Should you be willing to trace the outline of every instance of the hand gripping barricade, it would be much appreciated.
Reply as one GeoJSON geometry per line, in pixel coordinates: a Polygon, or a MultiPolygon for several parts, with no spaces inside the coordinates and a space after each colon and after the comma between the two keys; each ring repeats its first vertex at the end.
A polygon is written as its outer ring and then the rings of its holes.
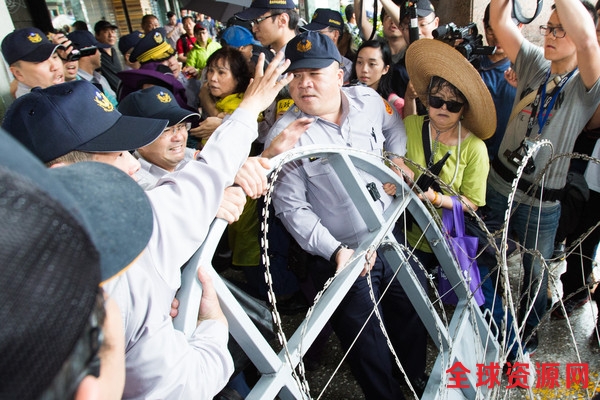
{"type": "MultiPolygon", "coordinates": [[[[485,386],[476,387],[476,373],[467,375],[467,388],[449,389],[446,370],[459,361],[471,371],[477,371],[477,364],[488,364],[500,358],[500,347],[464,281],[448,246],[436,224],[432,224],[430,212],[406,183],[376,155],[344,147],[305,146],[284,153],[271,161],[276,173],[283,163],[302,158],[313,157],[327,158],[335,170],[371,232],[367,240],[357,248],[355,254],[364,254],[369,248],[378,248],[378,253],[387,259],[426,327],[439,352],[422,399],[470,399],[491,397],[485,386]],[[417,224],[422,228],[459,300],[450,321],[444,322],[437,313],[432,302],[420,284],[412,268],[407,268],[408,256],[391,233],[396,220],[407,210],[412,214],[417,224]],[[393,182],[397,188],[396,196],[383,215],[374,208],[372,198],[359,175],[359,170],[367,172],[383,182],[393,182]]],[[[197,276],[197,267],[202,266],[208,270],[212,278],[223,310],[228,320],[231,334],[261,373],[261,377],[247,398],[252,399],[272,399],[278,396],[283,399],[298,399],[311,398],[306,386],[301,382],[295,370],[306,352],[363,269],[364,257],[356,257],[332,279],[305,319],[290,338],[280,337],[284,348],[277,354],[243,311],[211,265],[212,257],[226,224],[224,220],[215,220],[205,241],[190,261],[182,275],[182,286],[178,294],[180,304],[179,315],[174,321],[174,326],[189,336],[196,327],[201,291],[197,276]]],[[[276,322],[281,320],[275,315],[276,322]]]]}

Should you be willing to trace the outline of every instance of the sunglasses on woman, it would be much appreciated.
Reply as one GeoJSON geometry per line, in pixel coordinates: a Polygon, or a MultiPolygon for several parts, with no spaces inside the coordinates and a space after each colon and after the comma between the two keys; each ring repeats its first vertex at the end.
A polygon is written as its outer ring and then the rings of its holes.
{"type": "Polygon", "coordinates": [[[440,108],[445,104],[448,111],[452,113],[457,113],[461,110],[464,105],[465,104],[460,102],[449,100],[445,100],[440,97],[436,96],[428,95],[428,105],[436,109],[440,108]]]}

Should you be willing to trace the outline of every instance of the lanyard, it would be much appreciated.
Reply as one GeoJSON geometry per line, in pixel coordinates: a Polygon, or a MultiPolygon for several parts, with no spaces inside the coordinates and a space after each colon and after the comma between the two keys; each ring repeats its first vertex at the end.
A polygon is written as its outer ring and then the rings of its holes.
{"type": "Polygon", "coordinates": [[[531,115],[530,115],[527,126],[526,137],[530,136],[536,117],[537,115],[538,124],[539,128],[538,135],[541,135],[543,128],[547,122],[555,103],[559,93],[567,82],[577,69],[576,67],[573,71],[562,77],[558,84],[553,89],[551,93],[547,96],[546,91],[546,87],[550,74],[550,70],[549,68],[545,81],[540,86],[532,105],[531,115]],[[542,102],[542,106],[538,113],[538,108],[542,102]]]}

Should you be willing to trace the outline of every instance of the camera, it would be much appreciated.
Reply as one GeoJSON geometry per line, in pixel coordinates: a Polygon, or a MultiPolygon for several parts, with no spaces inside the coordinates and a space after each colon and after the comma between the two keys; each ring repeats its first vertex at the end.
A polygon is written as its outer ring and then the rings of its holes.
{"type": "Polygon", "coordinates": [[[495,46],[483,46],[483,36],[478,33],[478,29],[476,24],[472,22],[463,27],[459,27],[453,22],[440,26],[432,32],[434,38],[445,42],[451,45],[463,55],[475,68],[479,68],[479,55],[490,55],[495,53],[495,46]]]}
{"type": "MultiPolygon", "coordinates": [[[[519,148],[513,151],[507,149],[504,153],[504,155],[511,164],[517,168],[521,166],[523,161],[524,156],[521,150],[524,149],[524,145],[522,143],[519,148]]],[[[523,172],[528,175],[534,173],[536,168],[533,158],[529,158],[526,165],[523,169],[523,172]]]]}
{"type": "Polygon", "coordinates": [[[90,56],[95,54],[97,50],[97,46],[89,46],[91,47],[86,47],[79,49],[72,49],[70,53],[66,56],[66,61],[76,61],[83,57],[90,56]]]}

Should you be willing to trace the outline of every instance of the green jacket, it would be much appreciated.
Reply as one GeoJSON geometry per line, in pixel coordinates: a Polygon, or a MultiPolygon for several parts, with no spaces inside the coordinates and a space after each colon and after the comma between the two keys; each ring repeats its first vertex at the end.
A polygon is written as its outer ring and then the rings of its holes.
{"type": "Polygon", "coordinates": [[[192,66],[199,70],[199,72],[203,70],[206,65],[207,60],[213,52],[221,48],[220,44],[212,39],[208,39],[207,47],[205,48],[200,46],[198,42],[195,43],[192,49],[188,52],[187,57],[186,66],[192,66]]]}

